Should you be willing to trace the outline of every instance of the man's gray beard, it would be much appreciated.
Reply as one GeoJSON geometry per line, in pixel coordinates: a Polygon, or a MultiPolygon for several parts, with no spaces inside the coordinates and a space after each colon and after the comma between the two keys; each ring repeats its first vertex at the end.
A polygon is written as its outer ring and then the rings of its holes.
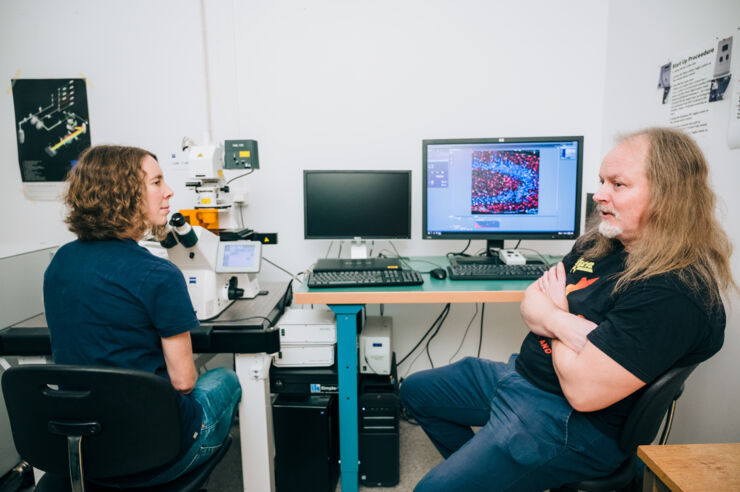
{"type": "Polygon", "coordinates": [[[602,220],[599,225],[598,229],[600,234],[601,234],[605,237],[610,239],[615,238],[623,233],[622,229],[617,226],[610,224],[603,220],[602,220]]]}

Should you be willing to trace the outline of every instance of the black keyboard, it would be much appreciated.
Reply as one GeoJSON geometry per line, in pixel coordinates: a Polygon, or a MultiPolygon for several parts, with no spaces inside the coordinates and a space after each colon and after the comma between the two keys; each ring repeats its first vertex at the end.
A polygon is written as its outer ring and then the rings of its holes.
{"type": "Polygon", "coordinates": [[[308,277],[308,288],[317,288],[350,287],[384,286],[407,286],[420,285],[423,283],[423,279],[418,271],[412,270],[374,270],[356,271],[329,271],[311,272],[308,277]]]}
{"type": "Polygon", "coordinates": [[[549,267],[543,264],[507,265],[509,264],[458,264],[448,267],[449,277],[454,280],[533,280],[539,278],[549,267]]]}

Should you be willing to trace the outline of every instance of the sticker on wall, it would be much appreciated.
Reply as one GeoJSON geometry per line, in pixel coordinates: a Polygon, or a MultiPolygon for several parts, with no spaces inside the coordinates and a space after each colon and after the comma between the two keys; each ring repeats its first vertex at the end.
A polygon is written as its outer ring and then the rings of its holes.
{"type": "Polygon", "coordinates": [[[68,171],[75,165],[81,152],[90,146],[90,126],[85,79],[12,79],[12,87],[16,126],[16,139],[21,177],[26,194],[31,198],[51,200],[57,199],[68,171]]]}
{"type": "MultiPolygon", "coordinates": [[[[728,134],[727,138],[729,147],[733,149],[740,149],[740,75],[737,74],[740,72],[737,68],[740,64],[740,54],[730,55],[730,57],[734,57],[734,62],[730,59],[735,68],[735,75],[730,77],[730,84],[731,89],[728,89],[728,97],[730,101],[729,115],[728,134]]],[[[740,32],[740,27],[737,28],[740,32]]]]}
{"type": "Polygon", "coordinates": [[[729,37],[720,40],[717,47],[713,78],[710,83],[709,103],[723,100],[728,86],[731,80],[731,72],[730,74],[731,63],[732,45],[733,37],[729,37]]]}
{"type": "Polygon", "coordinates": [[[661,66],[660,70],[658,86],[659,92],[659,99],[662,105],[668,103],[668,97],[670,93],[671,69],[671,63],[669,62],[661,66]]]}

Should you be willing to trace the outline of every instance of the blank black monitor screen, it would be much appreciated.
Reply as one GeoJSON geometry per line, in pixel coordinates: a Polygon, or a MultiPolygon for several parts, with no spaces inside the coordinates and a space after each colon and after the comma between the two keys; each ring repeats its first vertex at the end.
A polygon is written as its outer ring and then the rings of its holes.
{"type": "Polygon", "coordinates": [[[555,137],[423,140],[423,239],[572,239],[579,235],[583,136],[571,137],[555,137]]]}
{"type": "Polygon", "coordinates": [[[320,171],[306,170],[304,174],[304,227],[306,239],[345,239],[357,237],[372,239],[408,239],[411,235],[410,219],[411,215],[411,171],[320,171]]]}

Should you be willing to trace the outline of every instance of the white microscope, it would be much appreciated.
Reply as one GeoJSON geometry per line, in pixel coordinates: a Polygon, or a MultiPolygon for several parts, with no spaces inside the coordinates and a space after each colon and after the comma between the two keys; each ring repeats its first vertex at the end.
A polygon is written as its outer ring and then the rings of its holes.
{"type": "Polygon", "coordinates": [[[190,226],[181,213],[175,213],[169,222],[172,229],[160,244],[166,249],[168,257],[183,273],[191,300],[198,319],[202,321],[218,316],[233,301],[240,298],[248,299],[256,297],[260,291],[256,274],[260,271],[261,255],[261,242],[245,240],[221,241],[217,235],[199,226],[190,226]]]}
{"type": "Polygon", "coordinates": [[[245,203],[244,193],[234,189],[230,183],[241,177],[247,176],[259,168],[258,148],[256,140],[226,140],[223,145],[219,144],[196,145],[186,138],[183,143],[183,152],[187,152],[187,159],[190,170],[190,177],[185,186],[195,191],[195,204],[193,209],[180,210],[192,225],[201,225],[211,230],[218,229],[232,229],[238,227],[237,215],[245,203]],[[240,175],[240,171],[247,171],[240,175]]]}

